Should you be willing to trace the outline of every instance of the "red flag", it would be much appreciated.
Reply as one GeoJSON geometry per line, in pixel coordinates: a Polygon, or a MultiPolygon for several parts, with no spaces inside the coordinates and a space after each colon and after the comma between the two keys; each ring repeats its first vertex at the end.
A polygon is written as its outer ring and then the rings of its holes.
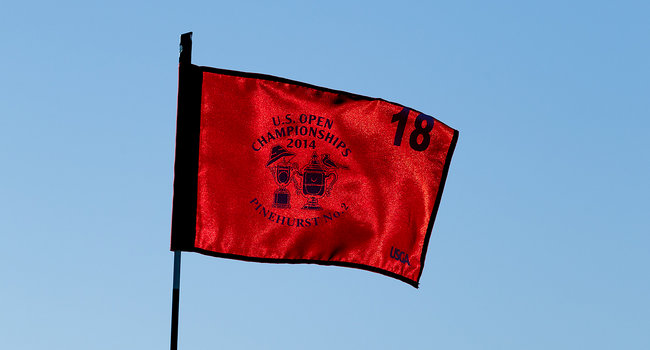
{"type": "Polygon", "coordinates": [[[458,132],[430,116],[395,103],[275,77],[181,64],[180,77],[171,249],[196,252],[214,256],[251,261],[281,263],[311,263],[361,268],[394,277],[417,287],[422,271],[428,244],[458,132]]]}

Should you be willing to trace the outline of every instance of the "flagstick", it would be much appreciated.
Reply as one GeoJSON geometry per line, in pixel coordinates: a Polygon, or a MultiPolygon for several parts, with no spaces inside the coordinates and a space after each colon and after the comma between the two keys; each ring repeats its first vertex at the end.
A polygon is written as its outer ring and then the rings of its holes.
{"type": "MultiPolygon", "coordinates": [[[[173,291],[171,323],[171,341],[170,350],[177,350],[178,340],[178,329],[180,286],[181,250],[174,250],[173,291]]],[[[179,61],[179,114],[176,118],[180,118],[181,108],[181,100],[180,96],[182,91],[181,88],[182,71],[181,67],[191,64],[192,38],[192,31],[181,35],[179,61]]]]}
{"type": "Polygon", "coordinates": [[[180,277],[181,255],[181,251],[176,250],[178,251],[174,251],[174,261],[173,284],[172,316],[171,335],[171,350],[176,350],[178,341],[178,317],[179,311],[180,277]]]}

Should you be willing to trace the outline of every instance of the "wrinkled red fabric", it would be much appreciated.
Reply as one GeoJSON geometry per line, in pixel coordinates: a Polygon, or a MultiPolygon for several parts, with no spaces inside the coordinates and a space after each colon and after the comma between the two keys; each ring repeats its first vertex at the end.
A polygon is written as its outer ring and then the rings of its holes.
{"type": "Polygon", "coordinates": [[[363,268],[397,277],[417,286],[423,266],[430,229],[457,135],[456,131],[436,119],[430,132],[421,131],[428,125],[421,120],[418,132],[418,112],[409,109],[399,146],[395,145],[399,124],[394,115],[405,112],[403,106],[379,99],[372,99],[326,89],[274,80],[204,71],[202,82],[195,249],[237,258],[259,258],[263,261],[331,264],[363,268]],[[415,144],[423,144],[425,136],[417,132],[429,134],[428,146],[421,152],[411,147],[411,138],[415,136],[415,144]]]}

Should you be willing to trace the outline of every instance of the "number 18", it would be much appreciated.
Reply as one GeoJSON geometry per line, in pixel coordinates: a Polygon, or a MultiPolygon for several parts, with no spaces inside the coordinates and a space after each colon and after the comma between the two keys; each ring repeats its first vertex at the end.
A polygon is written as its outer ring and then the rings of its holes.
{"type": "MultiPolygon", "coordinates": [[[[431,134],[430,133],[434,125],[434,118],[425,114],[421,113],[416,117],[414,125],[415,129],[410,133],[409,144],[411,148],[417,151],[423,151],[427,149],[430,143],[431,134]],[[420,135],[422,136],[419,143],[420,135]]],[[[397,129],[395,134],[394,143],[395,146],[400,146],[405,129],[410,109],[404,106],[403,109],[398,113],[393,115],[391,123],[398,122],[397,129]]]]}

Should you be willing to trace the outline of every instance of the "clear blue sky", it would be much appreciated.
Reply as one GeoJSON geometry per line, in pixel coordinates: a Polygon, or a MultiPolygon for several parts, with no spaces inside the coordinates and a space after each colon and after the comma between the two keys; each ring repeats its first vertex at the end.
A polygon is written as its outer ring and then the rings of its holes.
{"type": "Polygon", "coordinates": [[[399,102],[435,116],[461,132],[436,223],[419,290],[385,276],[355,269],[306,265],[268,265],[183,254],[179,349],[541,349],[650,349],[650,204],[650,114],[650,7],[647,1],[488,1],[429,1],[223,2],[111,1],[101,6],[88,1],[9,1],[0,10],[3,53],[0,57],[0,218],[0,341],[4,349],[167,349],[169,345],[172,257],[169,247],[176,107],[179,34],[194,31],[194,64],[264,73],[399,102]]]}

